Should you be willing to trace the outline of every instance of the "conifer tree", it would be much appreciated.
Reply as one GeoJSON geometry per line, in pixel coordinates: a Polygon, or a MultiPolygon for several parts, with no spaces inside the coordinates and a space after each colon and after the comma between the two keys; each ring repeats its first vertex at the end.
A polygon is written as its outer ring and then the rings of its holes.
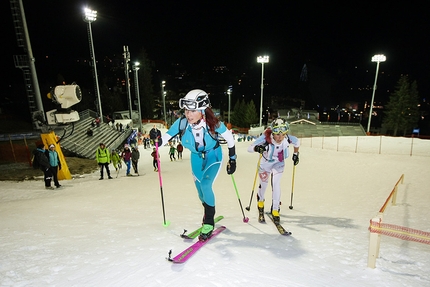
{"type": "Polygon", "coordinates": [[[417,124],[419,120],[419,112],[418,108],[419,100],[416,80],[411,84],[407,75],[402,75],[396,85],[394,93],[390,97],[389,101],[386,106],[385,116],[383,120],[383,127],[393,131],[393,135],[396,136],[399,131],[402,131],[404,136],[409,130],[411,131],[417,124]]]}
{"type": "Polygon", "coordinates": [[[254,103],[252,99],[246,106],[246,108],[244,118],[245,127],[250,127],[250,125],[258,123],[259,121],[257,114],[257,111],[254,103]]]}
{"type": "Polygon", "coordinates": [[[246,127],[246,125],[244,119],[245,115],[246,105],[244,100],[240,101],[241,100],[237,100],[236,104],[234,105],[233,112],[231,116],[231,121],[233,125],[240,127],[246,127]]]}

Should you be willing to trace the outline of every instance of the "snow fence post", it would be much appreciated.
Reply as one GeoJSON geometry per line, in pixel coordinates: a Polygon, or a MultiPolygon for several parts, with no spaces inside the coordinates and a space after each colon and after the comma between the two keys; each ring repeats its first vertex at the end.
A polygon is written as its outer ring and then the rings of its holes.
{"type": "Polygon", "coordinates": [[[367,266],[371,268],[375,268],[376,266],[376,260],[379,256],[380,242],[381,237],[380,233],[377,232],[372,230],[372,226],[376,226],[380,224],[382,221],[383,213],[379,213],[377,217],[371,219],[370,224],[369,230],[370,232],[369,244],[368,255],[368,264],[367,266]]]}

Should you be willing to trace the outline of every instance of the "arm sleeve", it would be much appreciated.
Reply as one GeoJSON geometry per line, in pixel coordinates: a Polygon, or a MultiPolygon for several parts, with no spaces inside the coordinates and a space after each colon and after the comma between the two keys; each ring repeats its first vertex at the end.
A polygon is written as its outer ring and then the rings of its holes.
{"type": "Polygon", "coordinates": [[[231,149],[229,148],[234,148],[235,144],[235,142],[232,134],[230,130],[226,129],[226,131],[222,133],[220,133],[222,137],[226,140],[228,148],[231,149]]]}
{"type": "MultiPolygon", "coordinates": [[[[175,136],[180,132],[179,130],[179,126],[181,119],[182,118],[180,118],[176,120],[169,129],[163,136],[162,134],[161,140],[162,138],[162,143],[167,143],[171,138],[175,136]]],[[[186,125],[185,129],[187,127],[186,125]]]]}
{"type": "Polygon", "coordinates": [[[214,130],[221,135],[226,141],[227,142],[227,146],[230,148],[235,146],[235,142],[232,134],[230,130],[229,131],[223,122],[220,122],[219,127],[214,130]]]}
{"type": "Polygon", "coordinates": [[[247,150],[251,153],[255,152],[254,149],[255,146],[263,144],[266,142],[264,133],[263,135],[259,137],[249,146],[247,150]]]}
{"type": "Polygon", "coordinates": [[[295,148],[299,148],[300,146],[300,140],[295,136],[289,135],[289,140],[290,138],[291,142],[295,148]]]}

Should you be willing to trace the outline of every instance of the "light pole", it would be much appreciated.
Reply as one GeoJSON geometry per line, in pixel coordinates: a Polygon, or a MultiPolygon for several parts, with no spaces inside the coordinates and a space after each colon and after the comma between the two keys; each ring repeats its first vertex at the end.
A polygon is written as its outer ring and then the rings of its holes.
{"type": "Polygon", "coordinates": [[[262,64],[261,83],[261,89],[260,108],[260,116],[259,125],[261,128],[262,124],[262,118],[263,102],[263,98],[264,80],[264,64],[269,62],[269,56],[258,56],[257,58],[257,62],[262,64]]]}
{"type": "Polygon", "coordinates": [[[372,97],[370,105],[370,109],[369,113],[367,129],[367,134],[369,134],[371,121],[371,118],[373,110],[374,100],[377,82],[378,73],[379,69],[379,63],[381,62],[385,62],[386,60],[386,59],[385,55],[381,54],[378,54],[373,56],[371,61],[373,62],[377,62],[376,72],[374,84],[373,88],[372,97]]]}
{"type": "Polygon", "coordinates": [[[124,66],[126,81],[126,85],[128,98],[129,114],[130,119],[133,121],[132,110],[132,106],[131,95],[130,86],[129,71],[130,53],[128,47],[129,46],[123,46],[124,54],[123,52],[124,60],[124,66]]]}
{"type": "Polygon", "coordinates": [[[95,55],[93,41],[91,25],[92,22],[96,21],[97,15],[97,11],[89,9],[90,8],[84,8],[84,15],[83,20],[88,23],[88,34],[90,49],[90,57],[92,58],[93,66],[93,71],[94,75],[93,75],[95,83],[95,91],[97,96],[99,113],[100,118],[103,123],[103,115],[101,101],[100,90],[99,88],[97,72],[95,55]]]}
{"type": "Polygon", "coordinates": [[[228,123],[231,123],[230,120],[231,103],[231,97],[232,91],[232,87],[230,86],[227,91],[228,97],[228,123]]]}
{"type": "Polygon", "coordinates": [[[163,113],[164,121],[167,125],[166,111],[166,107],[165,102],[166,93],[164,89],[165,87],[166,82],[164,81],[162,81],[161,84],[162,92],[161,97],[162,95],[163,109],[163,113]]]}
{"type": "Polygon", "coordinates": [[[138,71],[140,68],[140,64],[139,62],[135,62],[133,66],[133,70],[135,71],[135,81],[136,95],[138,103],[139,120],[139,124],[140,132],[143,132],[142,127],[142,118],[140,100],[139,86],[138,77],[138,71]]]}

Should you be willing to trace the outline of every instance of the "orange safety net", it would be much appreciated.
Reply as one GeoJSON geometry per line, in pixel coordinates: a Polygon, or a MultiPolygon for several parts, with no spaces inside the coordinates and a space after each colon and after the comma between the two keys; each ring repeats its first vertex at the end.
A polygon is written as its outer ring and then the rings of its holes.
{"type": "Polygon", "coordinates": [[[430,244],[430,232],[427,232],[419,230],[392,224],[383,223],[379,221],[370,220],[369,232],[376,233],[393,237],[398,238],[404,240],[417,242],[426,244],[430,244]]]}

